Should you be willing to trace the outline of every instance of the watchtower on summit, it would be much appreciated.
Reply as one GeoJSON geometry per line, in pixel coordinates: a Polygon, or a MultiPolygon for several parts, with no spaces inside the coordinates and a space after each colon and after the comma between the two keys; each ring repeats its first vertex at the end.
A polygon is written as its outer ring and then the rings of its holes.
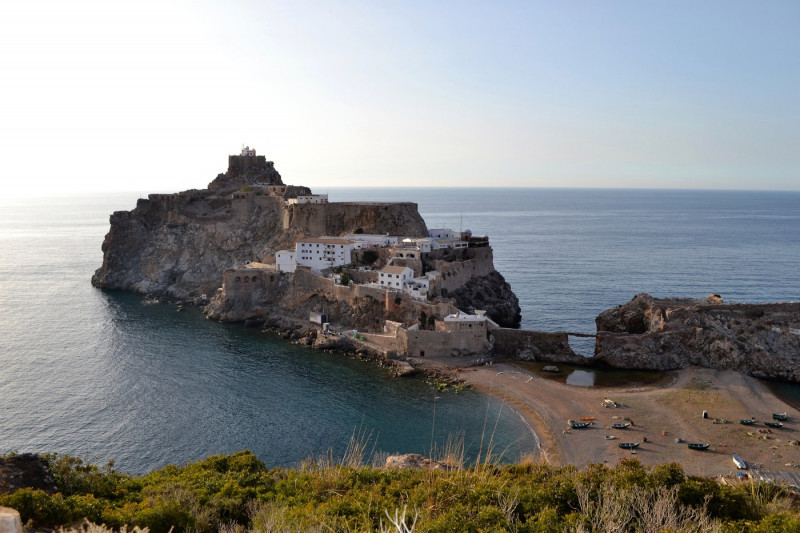
{"type": "Polygon", "coordinates": [[[271,162],[268,163],[263,155],[258,156],[255,149],[248,146],[243,146],[240,155],[229,155],[229,159],[228,174],[241,174],[256,170],[263,170],[272,166],[271,162]]]}

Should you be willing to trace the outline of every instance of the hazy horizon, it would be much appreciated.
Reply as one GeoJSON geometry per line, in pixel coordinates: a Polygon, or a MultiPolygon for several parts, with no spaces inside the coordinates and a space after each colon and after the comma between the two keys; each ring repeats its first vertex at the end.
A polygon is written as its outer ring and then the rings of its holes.
{"type": "Polygon", "coordinates": [[[248,144],[274,163],[286,182],[319,190],[333,186],[628,188],[676,190],[800,190],[800,38],[800,3],[784,0],[759,5],[744,1],[672,2],[668,4],[505,2],[488,5],[449,2],[385,4],[312,0],[304,3],[227,1],[110,3],[93,0],[46,1],[4,2],[0,8],[0,63],[5,79],[0,91],[0,176],[9,197],[133,190],[174,192],[203,187],[227,167],[227,157],[248,144]]]}

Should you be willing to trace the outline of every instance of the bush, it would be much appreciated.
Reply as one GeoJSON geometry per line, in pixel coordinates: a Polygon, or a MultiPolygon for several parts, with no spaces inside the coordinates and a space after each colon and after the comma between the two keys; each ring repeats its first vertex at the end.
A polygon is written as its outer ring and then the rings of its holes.
{"type": "Polygon", "coordinates": [[[361,263],[365,265],[370,265],[376,262],[379,257],[378,253],[373,250],[367,250],[362,253],[361,259],[361,263]]]}
{"type": "Polygon", "coordinates": [[[778,487],[763,485],[728,487],[709,479],[686,477],[678,464],[645,467],[637,461],[625,460],[612,469],[596,464],[580,470],[572,466],[557,468],[536,462],[513,465],[484,465],[441,472],[391,471],[355,466],[336,466],[326,461],[309,463],[301,469],[269,469],[250,452],[245,451],[230,455],[217,455],[180,467],[171,465],[137,478],[67,457],[51,458],[60,494],[49,494],[40,490],[24,489],[0,496],[0,505],[19,509],[23,519],[39,529],[78,523],[84,518],[119,529],[124,525],[150,528],[153,533],[192,531],[325,531],[332,530],[377,531],[404,508],[408,525],[415,516],[418,531],[514,531],[603,530],[620,523],[625,531],[707,531],[716,528],[725,531],[800,531],[800,512],[778,487]]]}

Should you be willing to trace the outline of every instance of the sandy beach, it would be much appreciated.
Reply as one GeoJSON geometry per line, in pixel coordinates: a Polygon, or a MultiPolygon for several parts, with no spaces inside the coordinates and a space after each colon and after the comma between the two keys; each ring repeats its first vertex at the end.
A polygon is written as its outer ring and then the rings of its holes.
{"type": "MultiPolygon", "coordinates": [[[[758,380],[735,372],[693,368],[671,373],[672,379],[656,386],[634,388],[616,387],[592,388],[571,386],[537,376],[512,363],[456,368],[459,376],[478,389],[501,398],[525,417],[540,438],[543,455],[553,465],[574,464],[581,468],[591,463],[614,465],[621,459],[635,457],[645,465],[679,462],[688,474],[706,476],[735,474],[737,470],[731,456],[736,453],[753,467],[768,471],[800,471],[800,413],[777,397],[758,380]],[[764,424],[776,411],[791,416],[782,429],[769,429],[764,424]],[[567,420],[577,420],[581,417],[596,417],[587,429],[571,429],[567,420]],[[619,442],[641,442],[635,453],[618,447],[619,442]],[[686,442],[711,444],[709,450],[699,451],[688,449],[686,442]],[[611,429],[611,423],[632,422],[628,429],[611,429]],[[738,420],[753,417],[758,421],[752,426],[741,425],[738,420]],[[605,398],[613,400],[619,407],[604,407],[605,398]],[[702,418],[702,411],[708,411],[708,418],[702,418]],[[713,419],[729,421],[716,424],[713,419]]],[[[425,365],[438,364],[428,360],[425,365]]]]}

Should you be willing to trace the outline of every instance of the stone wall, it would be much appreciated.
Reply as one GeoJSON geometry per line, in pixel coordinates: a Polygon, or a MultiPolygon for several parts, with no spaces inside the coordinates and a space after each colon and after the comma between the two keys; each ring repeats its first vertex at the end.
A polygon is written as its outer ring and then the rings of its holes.
{"type": "Polygon", "coordinates": [[[490,346],[485,329],[475,329],[474,331],[464,330],[454,333],[425,330],[414,330],[400,329],[398,333],[399,346],[398,353],[404,352],[411,356],[439,357],[458,356],[480,356],[485,355],[489,352],[490,346]]]}
{"type": "Polygon", "coordinates": [[[491,332],[493,344],[492,355],[528,361],[540,361],[579,364],[588,364],[588,360],[574,352],[570,347],[567,332],[542,332],[505,328],[498,328],[491,332]]]}
{"type": "Polygon", "coordinates": [[[433,268],[442,274],[442,278],[435,286],[437,294],[442,294],[459,289],[474,277],[486,276],[494,271],[492,250],[490,247],[472,248],[464,250],[465,260],[450,262],[436,259],[429,261],[433,268]]]}

